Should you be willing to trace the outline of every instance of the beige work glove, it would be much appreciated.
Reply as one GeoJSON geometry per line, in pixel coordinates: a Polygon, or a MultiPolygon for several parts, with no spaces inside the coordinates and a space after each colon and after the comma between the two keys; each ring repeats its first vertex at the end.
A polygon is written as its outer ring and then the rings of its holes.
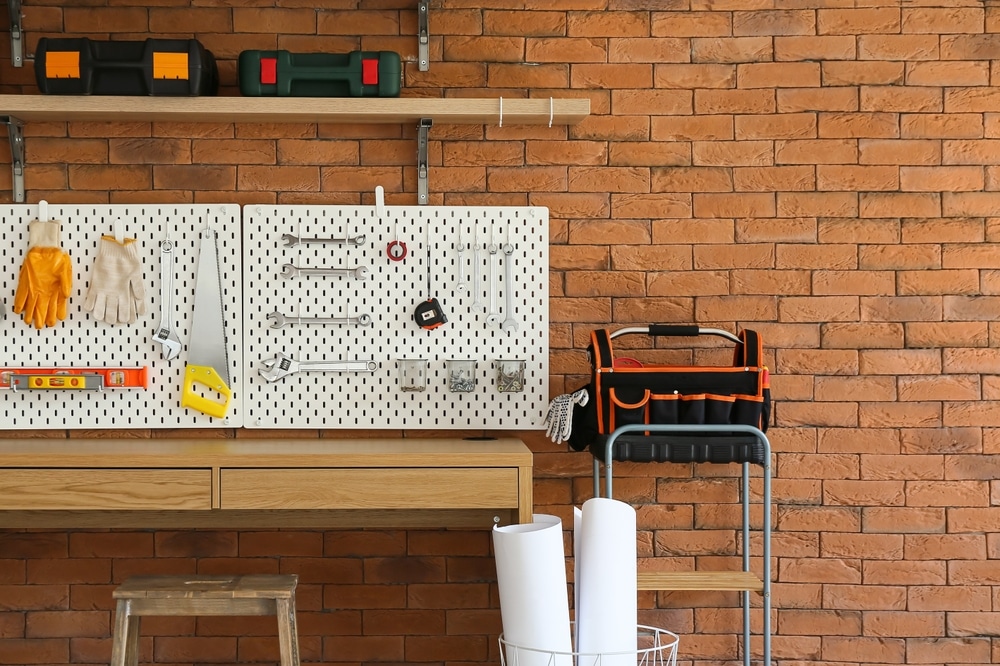
{"type": "Polygon", "coordinates": [[[44,221],[34,220],[29,223],[29,248],[22,265],[15,297],[13,313],[23,314],[24,322],[38,329],[55,326],[56,321],[66,319],[66,304],[72,289],[73,272],[70,256],[60,248],[61,222],[54,220],[44,221]]]}
{"type": "Polygon", "coordinates": [[[135,238],[127,238],[120,244],[113,236],[103,235],[98,243],[98,254],[93,267],[89,287],[83,308],[99,320],[111,325],[135,323],[137,317],[145,314],[145,295],[142,279],[142,266],[137,251],[138,245],[135,238]]]}

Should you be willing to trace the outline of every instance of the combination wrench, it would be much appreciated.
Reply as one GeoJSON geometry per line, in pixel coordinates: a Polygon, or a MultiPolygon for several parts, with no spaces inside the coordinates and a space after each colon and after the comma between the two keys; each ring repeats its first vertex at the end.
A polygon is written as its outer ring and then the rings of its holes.
{"type": "Polygon", "coordinates": [[[508,242],[502,248],[504,255],[504,276],[505,304],[504,313],[505,317],[501,325],[501,330],[505,332],[517,331],[520,322],[513,316],[513,283],[512,256],[514,250],[514,246],[508,242]]]}
{"type": "Polygon", "coordinates": [[[374,372],[378,366],[376,362],[369,360],[318,362],[299,361],[280,352],[275,357],[261,361],[261,367],[257,369],[261,377],[269,382],[275,382],[287,376],[298,372],[321,371],[348,372],[374,372]]]}
{"type": "Polygon", "coordinates": [[[321,244],[325,243],[346,244],[352,244],[358,246],[365,244],[367,236],[363,235],[352,237],[300,237],[296,235],[287,233],[282,235],[285,247],[293,247],[302,244],[321,244]]]}
{"type": "Polygon", "coordinates": [[[161,317],[159,325],[154,333],[153,340],[162,345],[161,352],[164,360],[171,360],[179,356],[182,344],[172,323],[173,313],[173,258],[174,242],[167,238],[160,242],[160,299],[161,317]]]}
{"type": "Polygon", "coordinates": [[[332,324],[343,325],[369,326],[372,322],[371,318],[369,314],[364,314],[354,317],[298,317],[286,316],[276,310],[265,317],[271,321],[270,328],[275,329],[280,329],[287,325],[332,324]]]}
{"type": "Polygon", "coordinates": [[[482,288],[481,277],[481,266],[482,260],[480,254],[481,248],[478,242],[478,235],[477,233],[473,247],[473,280],[472,284],[474,293],[474,298],[470,308],[472,312],[481,313],[486,311],[485,306],[480,301],[482,288]]]}
{"type": "Polygon", "coordinates": [[[348,277],[363,280],[367,278],[369,274],[369,269],[365,266],[360,266],[354,269],[332,268],[319,268],[297,267],[292,264],[283,264],[281,274],[285,278],[291,278],[300,276],[327,276],[348,277]]]}
{"type": "Polygon", "coordinates": [[[498,247],[492,240],[487,249],[489,254],[489,312],[487,316],[486,322],[488,326],[499,326],[501,320],[499,312],[497,310],[496,298],[497,286],[497,275],[498,247]]]}

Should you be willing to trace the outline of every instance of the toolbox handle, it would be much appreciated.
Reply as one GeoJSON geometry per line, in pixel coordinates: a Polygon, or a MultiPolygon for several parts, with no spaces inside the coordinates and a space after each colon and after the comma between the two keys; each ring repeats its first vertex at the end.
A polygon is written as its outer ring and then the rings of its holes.
{"type": "Polygon", "coordinates": [[[713,335],[725,338],[736,343],[743,343],[739,337],[725,330],[712,328],[703,328],[693,325],[651,324],[647,326],[622,328],[610,334],[611,339],[628,334],[647,334],[652,337],[660,336],[669,337],[695,337],[701,335],[713,335]]]}

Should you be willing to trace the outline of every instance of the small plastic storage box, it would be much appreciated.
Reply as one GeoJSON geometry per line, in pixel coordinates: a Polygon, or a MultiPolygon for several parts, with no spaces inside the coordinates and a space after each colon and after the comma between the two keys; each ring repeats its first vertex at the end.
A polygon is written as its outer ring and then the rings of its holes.
{"type": "Polygon", "coordinates": [[[47,94],[80,95],[123,95],[188,96],[214,95],[219,87],[215,58],[196,40],[149,39],[142,41],[98,41],[87,38],[41,38],[36,49],[35,64],[36,81],[41,92],[47,94]]]}
{"type": "Polygon", "coordinates": [[[240,92],[247,96],[340,97],[399,97],[402,70],[400,57],[396,52],[384,51],[375,52],[355,51],[344,54],[310,53],[293,53],[283,50],[272,51],[250,50],[240,53],[238,63],[240,92]]]}

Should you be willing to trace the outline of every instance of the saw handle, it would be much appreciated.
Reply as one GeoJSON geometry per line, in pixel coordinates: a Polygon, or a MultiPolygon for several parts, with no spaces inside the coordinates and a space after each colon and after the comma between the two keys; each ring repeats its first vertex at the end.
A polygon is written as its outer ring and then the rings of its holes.
{"type": "Polygon", "coordinates": [[[185,369],[181,406],[190,407],[204,414],[218,418],[225,418],[232,396],[232,392],[215,369],[209,366],[189,365],[185,369]],[[197,393],[194,388],[195,384],[201,384],[217,392],[225,400],[221,402],[207,398],[197,393]]]}

